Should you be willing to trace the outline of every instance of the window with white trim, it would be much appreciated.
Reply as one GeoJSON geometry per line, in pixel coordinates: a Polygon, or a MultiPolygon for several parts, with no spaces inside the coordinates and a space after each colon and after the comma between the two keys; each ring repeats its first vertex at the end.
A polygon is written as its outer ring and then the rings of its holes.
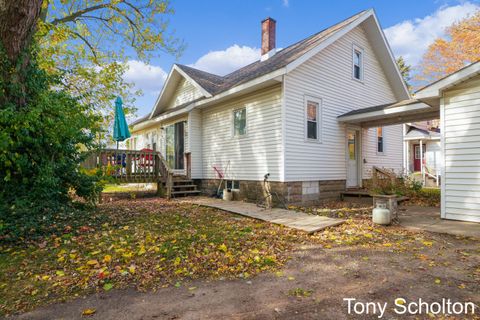
{"type": "Polygon", "coordinates": [[[305,105],[305,125],[306,139],[312,141],[321,141],[321,100],[311,97],[306,96],[304,101],[305,105]]]}
{"type": "Polygon", "coordinates": [[[383,127],[377,127],[376,131],[377,143],[377,153],[379,153],[383,154],[384,152],[384,131],[383,127]]]}
{"type": "Polygon", "coordinates": [[[358,80],[363,81],[363,61],[364,59],[363,54],[363,50],[360,48],[354,45],[353,48],[353,61],[352,65],[353,67],[352,74],[354,79],[358,80]]]}
{"type": "Polygon", "coordinates": [[[233,135],[236,136],[242,136],[246,134],[246,120],[247,122],[246,115],[246,108],[240,108],[242,109],[237,109],[233,111],[233,135]]]}

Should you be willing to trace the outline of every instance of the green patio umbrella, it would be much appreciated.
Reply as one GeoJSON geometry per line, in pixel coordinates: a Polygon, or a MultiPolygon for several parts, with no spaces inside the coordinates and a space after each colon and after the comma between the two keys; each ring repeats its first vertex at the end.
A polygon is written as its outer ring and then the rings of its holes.
{"type": "MultiPolygon", "coordinates": [[[[123,141],[131,136],[128,127],[122,105],[123,103],[121,97],[117,96],[115,103],[115,116],[114,123],[113,138],[117,143],[117,154],[119,145],[119,141],[123,141]]],[[[116,156],[115,154],[115,161],[117,161],[116,156]]]]}

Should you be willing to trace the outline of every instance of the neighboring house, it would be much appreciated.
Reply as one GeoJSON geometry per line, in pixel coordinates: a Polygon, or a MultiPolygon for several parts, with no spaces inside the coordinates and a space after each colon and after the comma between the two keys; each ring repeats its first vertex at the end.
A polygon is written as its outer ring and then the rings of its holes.
{"type": "Polygon", "coordinates": [[[440,185],[440,175],[442,166],[441,143],[441,136],[439,128],[433,127],[426,122],[418,123],[406,124],[406,129],[404,137],[406,164],[406,174],[416,173],[420,173],[422,181],[425,185],[430,186],[440,185]]]}
{"type": "Polygon", "coordinates": [[[403,125],[399,124],[365,128],[339,122],[336,117],[351,111],[377,105],[383,105],[410,98],[391,51],[373,10],[366,10],[322,31],[281,50],[275,50],[275,20],[268,18],[262,22],[262,59],[224,76],[219,76],[182,65],[174,64],[151,113],[133,124],[130,145],[132,149],[150,148],[161,152],[169,165],[177,174],[191,177],[206,193],[213,193],[219,182],[214,166],[222,169],[228,166],[227,177],[229,185],[239,190],[240,197],[256,198],[262,195],[262,182],[265,174],[269,173],[273,190],[290,202],[303,202],[337,197],[344,189],[362,187],[363,179],[368,179],[372,166],[389,168],[403,173],[403,125]]]}

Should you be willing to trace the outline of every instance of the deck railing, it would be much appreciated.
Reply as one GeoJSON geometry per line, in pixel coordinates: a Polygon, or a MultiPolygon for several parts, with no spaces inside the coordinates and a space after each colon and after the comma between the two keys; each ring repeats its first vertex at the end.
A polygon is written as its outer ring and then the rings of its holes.
{"type": "Polygon", "coordinates": [[[173,172],[169,167],[162,155],[158,152],[145,150],[106,149],[102,149],[90,153],[81,166],[87,169],[101,169],[104,175],[115,178],[118,182],[129,183],[157,183],[159,188],[163,187],[162,182],[165,186],[166,197],[170,198],[173,181],[173,172]]]}

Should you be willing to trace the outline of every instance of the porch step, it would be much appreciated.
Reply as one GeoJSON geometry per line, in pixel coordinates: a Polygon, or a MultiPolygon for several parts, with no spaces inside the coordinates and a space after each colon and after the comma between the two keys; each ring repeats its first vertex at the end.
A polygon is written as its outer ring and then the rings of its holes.
{"type": "Polygon", "coordinates": [[[172,196],[180,195],[195,194],[200,194],[201,191],[199,190],[181,190],[179,191],[173,191],[171,192],[172,196]]]}
{"type": "Polygon", "coordinates": [[[172,197],[179,197],[191,195],[198,195],[202,192],[199,190],[197,190],[197,185],[194,184],[192,180],[186,179],[184,176],[183,179],[173,180],[172,192],[171,193],[172,197]]]}

